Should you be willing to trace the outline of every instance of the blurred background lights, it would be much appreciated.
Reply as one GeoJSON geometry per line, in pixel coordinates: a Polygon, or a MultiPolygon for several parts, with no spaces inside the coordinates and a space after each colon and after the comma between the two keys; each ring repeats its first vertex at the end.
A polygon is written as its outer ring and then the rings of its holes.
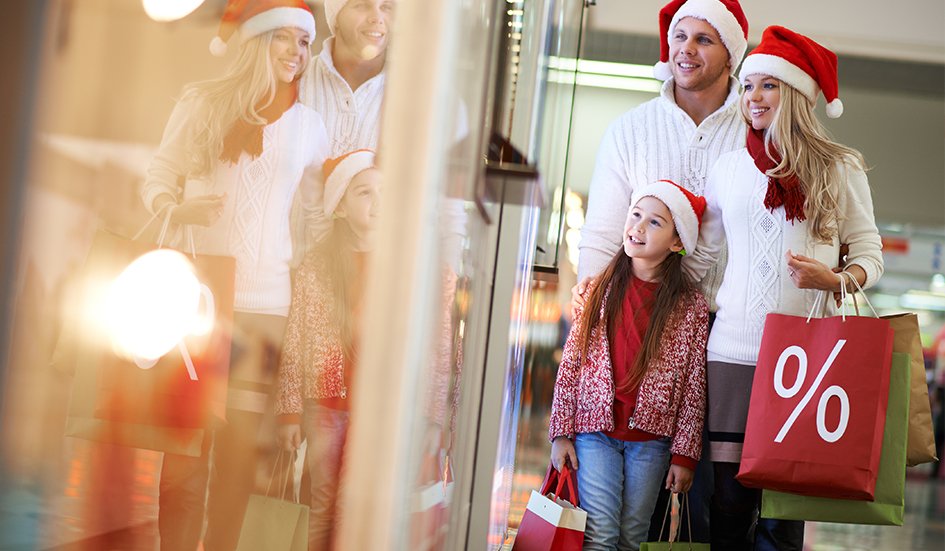
{"type": "Polygon", "coordinates": [[[214,301],[209,289],[198,281],[190,261],[181,253],[167,249],[160,249],[145,254],[133,261],[112,283],[105,298],[105,324],[116,351],[134,360],[142,368],[152,367],[161,357],[180,344],[185,336],[192,334],[207,334],[213,327],[214,301]]]}
{"type": "Polygon", "coordinates": [[[142,0],[143,7],[147,15],[152,19],[156,21],[172,21],[180,19],[188,15],[202,4],[205,0],[142,0]]]}

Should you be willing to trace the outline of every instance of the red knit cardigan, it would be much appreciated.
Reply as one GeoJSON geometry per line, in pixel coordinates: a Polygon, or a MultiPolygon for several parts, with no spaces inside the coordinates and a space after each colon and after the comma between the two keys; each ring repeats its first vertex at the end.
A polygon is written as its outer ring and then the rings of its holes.
{"type": "MultiPolygon", "coordinates": [[[[670,453],[698,460],[701,454],[706,398],[706,346],[708,334],[708,306],[703,294],[694,291],[681,299],[668,321],[662,336],[659,356],[653,359],[641,384],[633,417],[635,428],[651,433],[672,438],[670,453]]],[[[576,434],[614,430],[613,408],[615,388],[610,350],[603,321],[599,321],[592,330],[587,358],[581,362],[577,330],[583,311],[579,311],[566,342],[555,385],[549,432],[551,441],[558,436],[572,437],[576,434]]],[[[588,298],[592,289],[589,285],[583,297],[588,298]]]]}

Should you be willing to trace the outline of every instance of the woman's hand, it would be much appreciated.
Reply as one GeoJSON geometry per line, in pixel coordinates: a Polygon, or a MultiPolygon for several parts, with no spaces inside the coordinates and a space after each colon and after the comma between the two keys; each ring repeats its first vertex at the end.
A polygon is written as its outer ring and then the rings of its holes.
{"type": "Polygon", "coordinates": [[[302,438],[301,432],[301,428],[299,424],[287,424],[283,425],[279,425],[277,429],[277,437],[280,447],[287,451],[295,451],[300,447],[302,438]]]}
{"type": "Polygon", "coordinates": [[[836,292],[840,290],[841,281],[840,276],[825,264],[815,259],[801,255],[797,255],[788,250],[785,255],[789,274],[796,287],[800,289],[813,289],[836,292]]]}
{"type": "Polygon", "coordinates": [[[219,195],[206,195],[194,197],[186,200],[174,207],[171,216],[171,221],[177,224],[184,224],[204,226],[210,226],[216,223],[222,215],[226,194],[219,195]]]}
{"type": "Polygon", "coordinates": [[[694,471],[684,466],[674,464],[670,467],[665,484],[665,488],[673,493],[685,493],[691,488],[694,475],[694,471]]]}
{"type": "Polygon", "coordinates": [[[575,447],[572,441],[568,438],[564,436],[559,436],[554,439],[552,445],[551,462],[555,469],[560,472],[564,466],[566,461],[570,464],[571,469],[575,471],[578,469],[578,464],[575,447]]]}

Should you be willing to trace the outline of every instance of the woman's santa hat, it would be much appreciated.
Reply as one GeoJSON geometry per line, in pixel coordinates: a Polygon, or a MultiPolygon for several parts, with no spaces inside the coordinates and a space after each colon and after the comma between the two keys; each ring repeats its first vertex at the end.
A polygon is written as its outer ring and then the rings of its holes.
{"type": "Polygon", "coordinates": [[[625,237],[629,231],[631,223],[630,213],[639,201],[645,197],[655,197],[665,204],[670,211],[677,232],[687,254],[696,250],[702,218],[706,208],[706,201],[704,197],[696,195],[669,180],[660,180],[637,190],[633,195],[624,230],[625,237]]]}
{"type": "Polygon", "coordinates": [[[324,183],[323,210],[325,216],[331,216],[341,201],[352,179],[360,173],[375,166],[375,152],[369,149],[359,149],[325,161],[322,167],[324,183]]]}
{"type": "Polygon", "coordinates": [[[818,93],[822,91],[827,102],[826,112],[829,118],[837,118],[842,115],[843,106],[838,96],[838,66],[837,57],[833,52],[807,37],[780,26],[770,26],[764,30],[760,44],[746,57],[738,77],[743,80],[747,75],[760,74],[772,76],[796,89],[806,96],[811,102],[816,103],[818,93]]]}
{"type": "Polygon", "coordinates": [[[654,67],[654,75],[657,79],[665,81],[672,77],[669,55],[669,45],[678,22],[687,16],[706,21],[717,31],[730,56],[731,73],[734,74],[747,48],[748,22],[738,0],[672,0],[661,9],[659,14],[660,34],[660,61],[654,67]]]}
{"type": "Polygon", "coordinates": [[[228,0],[221,21],[217,36],[213,38],[210,44],[210,50],[213,55],[221,57],[227,53],[227,42],[234,33],[238,31],[240,43],[266,32],[285,27],[295,27],[307,32],[310,42],[314,40],[316,33],[315,20],[311,11],[302,0],[228,0]]]}

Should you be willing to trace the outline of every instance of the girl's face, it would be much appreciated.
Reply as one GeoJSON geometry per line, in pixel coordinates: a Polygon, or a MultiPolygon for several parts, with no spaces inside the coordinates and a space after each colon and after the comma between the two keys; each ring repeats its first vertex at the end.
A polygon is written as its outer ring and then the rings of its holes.
{"type": "Polygon", "coordinates": [[[671,213],[664,203],[655,197],[648,196],[639,200],[628,215],[627,228],[624,238],[624,250],[628,257],[638,260],[651,261],[650,264],[657,264],[663,261],[669,254],[682,250],[682,243],[677,234],[671,213]]]}
{"type": "Polygon", "coordinates": [[[290,84],[298,77],[305,68],[308,62],[310,54],[309,45],[309,36],[307,32],[301,29],[292,27],[284,27],[274,31],[270,45],[270,58],[275,76],[278,82],[290,84]]]}
{"type": "Polygon", "coordinates": [[[378,216],[380,192],[382,180],[380,171],[375,168],[370,168],[359,173],[352,179],[337,209],[339,216],[346,218],[355,235],[363,241],[370,240],[375,229],[378,216]]]}
{"type": "Polygon", "coordinates": [[[677,23],[669,43],[669,62],[676,86],[689,91],[700,91],[708,88],[722,80],[727,81],[730,73],[730,60],[728,51],[715,28],[706,21],[692,17],[685,17],[677,23]]]}
{"type": "Polygon", "coordinates": [[[374,59],[385,51],[389,42],[389,33],[393,15],[394,7],[392,0],[349,0],[338,13],[336,20],[335,39],[335,45],[346,49],[354,57],[366,60],[374,59]]]}
{"type": "Polygon", "coordinates": [[[743,100],[744,112],[748,115],[752,128],[756,130],[768,130],[774,121],[775,114],[780,103],[781,93],[781,81],[769,75],[755,74],[746,76],[743,83],[744,87],[743,100]]]}

